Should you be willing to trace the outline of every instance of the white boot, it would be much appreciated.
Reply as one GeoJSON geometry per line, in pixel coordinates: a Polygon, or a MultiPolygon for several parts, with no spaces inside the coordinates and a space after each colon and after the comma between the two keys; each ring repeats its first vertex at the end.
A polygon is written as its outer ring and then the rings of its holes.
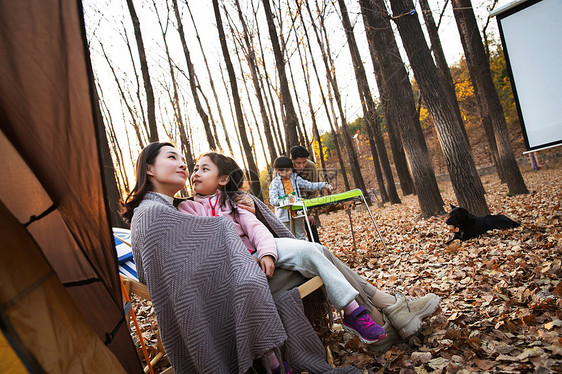
{"type": "Polygon", "coordinates": [[[421,297],[413,298],[398,294],[396,296],[397,301],[392,305],[381,310],[389,319],[391,323],[396,329],[403,340],[406,340],[421,329],[422,319],[433,314],[438,307],[441,299],[436,295],[431,293],[421,297]]]}

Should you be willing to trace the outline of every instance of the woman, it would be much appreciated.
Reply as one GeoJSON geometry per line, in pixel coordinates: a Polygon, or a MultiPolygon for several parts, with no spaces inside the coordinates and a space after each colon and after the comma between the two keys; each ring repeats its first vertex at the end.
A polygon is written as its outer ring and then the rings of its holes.
{"type": "Polygon", "coordinates": [[[173,205],[173,196],[186,185],[187,169],[180,154],[170,143],[152,143],[143,150],[137,162],[136,172],[137,180],[135,187],[125,202],[124,217],[131,220],[131,234],[133,251],[140,281],[146,284],[149,290],[158,320],[164,346],[176,373],[245,373],[252,365],[253,361],[283,344],[287,337],[273,300],[265,277],[228,221],[223,219],[187,216],[177,211],[173,205]]]}

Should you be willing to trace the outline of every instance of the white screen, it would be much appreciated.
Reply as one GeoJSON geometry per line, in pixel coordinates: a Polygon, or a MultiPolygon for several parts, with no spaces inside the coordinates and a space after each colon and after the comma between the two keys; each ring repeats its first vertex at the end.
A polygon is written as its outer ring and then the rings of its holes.
{"type": "Polygon", "coordinates": [[[508,57],[517,98],[522,125],[529,150],[554,145],[562,141],[562,0],[543,0],[529,6],[522,4],[523,8],[511,14],[498,14],[498,20],[502,34],[504,46],[504,52],[508,57]]]}

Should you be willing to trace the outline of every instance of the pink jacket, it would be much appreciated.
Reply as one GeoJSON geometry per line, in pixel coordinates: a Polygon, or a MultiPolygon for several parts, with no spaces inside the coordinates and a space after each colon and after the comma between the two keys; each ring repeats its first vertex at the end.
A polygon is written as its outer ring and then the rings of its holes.
{"type": "Polygon", "coordinates": [[[218,216],[225,217],[232,221],[238,234],[249,251],[253,254],[257,251],[258,260],[267,255],[273,256],[277,261],[277,252],[274,238],[265,225],[260,222],[255,215],[241,208],[236,210],[236,217],[233,216],[231,202],[227,199],[224,206],[220,206],[216,202],[217,194],[210,196],[195,196],[193,201],[189,200],[184,201],[179,204],[178,209],[180,212],[197,216],[218,216]]]}

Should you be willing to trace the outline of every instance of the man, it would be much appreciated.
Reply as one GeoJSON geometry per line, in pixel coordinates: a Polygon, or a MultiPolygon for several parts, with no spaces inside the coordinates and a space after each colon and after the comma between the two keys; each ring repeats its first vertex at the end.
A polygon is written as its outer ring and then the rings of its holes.
{"type": "MultiPolygon", "coordinates": [[[[300,146],[293,146],[290,151],[290,156],[293,163],[293,167],[296,173],[304,179],[313,182],[319,182],[318,171],[315,163],[308,159],[310,155],[309,151],[304,147],[300,146]]],[[[309,221],[312,233],[312,239],[307,226],[306,229],[309,240],[313,240],[318,243],[320,243],[317,227],[320,227],[320,221],[317,215],[309,215],[309,221]]],[[[310,191],[301,191],[302,197],[306,199],[310,199],[319,196],[319,191],[308,190],[310,191]]]]}

